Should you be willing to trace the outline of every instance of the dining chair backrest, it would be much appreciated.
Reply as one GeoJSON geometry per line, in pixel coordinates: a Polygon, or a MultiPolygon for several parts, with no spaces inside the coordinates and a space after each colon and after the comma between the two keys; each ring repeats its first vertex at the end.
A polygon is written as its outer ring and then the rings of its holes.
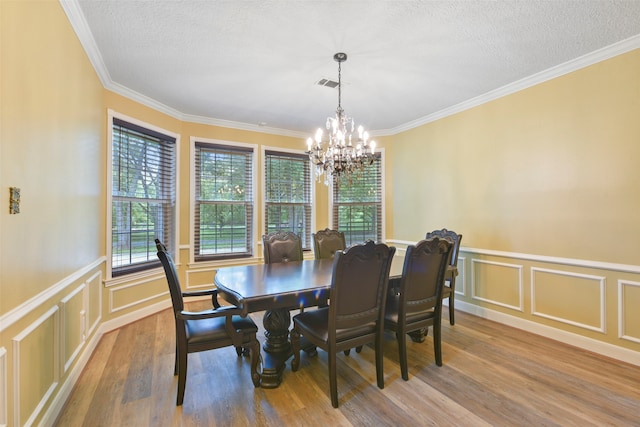
{"type": "Polygon", "coordinates": [[[434,237],[449,239],[453,245],[449,262],[449,265],[456,267],[458,262],[459,249],[462,238],[462,234],[459,234],[453,231],[444,228],[440,230],[436,230],[426,233],[425,239],[428,239],[434,237]]]}
{"type": "Polygon", "coordinates": [[[343,232],[327,228],[312,234],[314,245],[314,251],[315,259],[328,259],[333,258],[336,251],[346,249],[345,236],[343,232]]]}
{"type": "Polygon", "coordinates": [[[395,247],[390,247],[384,244],[377,244],[372,241],[368,241],[364,244],[351,246],[344,251],[337,251],[334,260],[330,294],[331,302],[329,306],[329,341],[336,340],[330,336],[342,330],[364,326],[379,326],[383,331],[384,321],[384,306],[386,299],[390,268],[392,259],[395,253],[395,247]]]}
{"type": "Polygon", "coordinates": [[[455,295],[456,277],[458,273],[457,267],[458,261],[460,244],[462,239],[462,235],[450,230],[445,228],[426,233],[426,239],[434,237],[443,238],[449,240],[453,245],[448,263],[449,267],[445,275],[445,286],[443,289],[442,297],[448,299],[449,320],[451,325],[455,325],[455,295]]]}
{"type": "Polygon", "coordinates": [[[403,273],[401,278],[398,311],[398,323],[403,322],[413,314],[435,309],[441,309],[444,280],[445,273],[453,245],[448,239],[433,237],[419,242],[415,245],[408,246],[404,261],[403,273]]]}
{"type": "Polygon", "coordinates": [[[174,315],[176,315],[184,310],[184,302],[177,272],[174,262],[163,243],[156,239],[157,255],[164,269],[167,280],[173,307],[174,315]]]}
{"type": "Polygon", "coordinates": [[[447,270],[453,244],[447,239],[434,237],[419,242],[415,245],[408,246],[405,256],[399,294],[390,296],[385,309],[385,327],[395,333],[398,344],[398,352],[403,380],[408,380],[408,370],[406,336],[411,333],[426,333],[428,327],[433,326],[435,359],[438,366],[442,366],[441,327],[442,300],[444,285],[444,277],[447,270]]]}
{"type": "Polygon", "coordinates": [[[294,261],[303,261],[303,256],[302,245],[300,237],[295,233],[288,231],[276,231],[262,236],[263,244],[264,263],[267,264],[294,261]]]}

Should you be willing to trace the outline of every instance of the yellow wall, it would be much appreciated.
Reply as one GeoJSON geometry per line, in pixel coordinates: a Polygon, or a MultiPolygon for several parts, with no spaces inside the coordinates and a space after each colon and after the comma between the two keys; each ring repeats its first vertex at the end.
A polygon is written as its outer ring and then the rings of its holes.
{"type": "Polygon", "coordinates": [[[104,254],[104,210],[105,150],[101,137],[105,121],[102,107],[103,89],[75,34],[69,25],[60,25],[66,18],[59,4],[54,2],[8,2],[2,1],[2,27],[1,168],[2,189],[1,206],[1,282],[11,292],[3,292],[0,307],[1,314],[39,293],[44,287],[56,282],[104,254]],[[8,188],[12,186],[21,188],[21,214],[8,215],[8,188]]]}
{"type": "Polygon", "coordinates": [[[397,135],[394,139],[393,184],[396,210],[393,225],[395,238],[411,240],[422,237],[425,231],[444,226],[464,232],[464,244],[472,247],[638,265],[640,233],[637,217],[640,206],[640,119],[640,78],[640,49],[628,53],[475,108],[397,135]]]}
{"type": "Polygon", "coordinates": [[[395,241],[401,244],[422,239],[427,231],[446,227],[463,235],[456,296],[457,308],[580,345],[581,337],[631,350],[624,359],[639,362],[640,338],[640,311],[629,308],[639,302],[640,284],[640,229],[637,213],[640,209],[640,78],[640,49],[635,50],[477,107],[396,135],[393,139],[393,157],[387,165],[393,170],[394,213],[391,224],[395,241]]]}
{"type": "MultiPolygon", "coordinates": [[[[428,230],[445,227],[464,233],[457,298],[463,310],[539,328],[538,332],[562,338],[566,332],[604,346],[603,352],[619,349],[627,359],[640,355],[640,271],[637,244],[640,234],[634,215],[639,209],[640,100],[640,51],[634,51],[476,108],[378,141],[385,150],[386,172],[387,238],[399,246],[421,239],[428,230]],[[572,307],[561,303],[570,298],[572,307]]],[[[304,149],[303,139],[184,122],[103,88],[58,1],[0,1],[0,236],[0,425],[52,422],[103,333],[169,305],[163,270],[110,281],[106,276],[106,231],[107,109],[180,135],[179,194],[179,271],[184,288],[208,286],[219,263],[190,263],[190,137],[197,137],[255,144],[263,146],[304,149]],[[22,188],[21,214],[8,214],[8,187],[22,188]]],[[[329,226],[327,188],[316,184],[316,229],[329,226]]],[[[257,235],[263,230],[259,216],[257,235]]]]}
{"type": "Polygon", "coordinates": [[[69,369],[91,328],[95,331],[102,308],[98,305],[105,240],[105,164],[103,87],[58,2],[0,1],[0,345],[0,424],[19,425],[39,419],[68,376],[69,369]],[[8,205],[9,186],[21,188],[20,214],[10,215],[8,205]]]}

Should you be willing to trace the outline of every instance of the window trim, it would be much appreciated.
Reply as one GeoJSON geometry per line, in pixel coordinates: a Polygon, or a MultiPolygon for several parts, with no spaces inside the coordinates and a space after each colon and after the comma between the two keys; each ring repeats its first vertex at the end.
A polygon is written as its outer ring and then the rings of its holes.
{"type": "MultiPolygon", "coordinates": [[[[105,231],[106,239],[106,281],[114,279],[112,266],[113,260],[112,246],[113,242],[112,237],[113,180],[113,129],[114,119],[122,120],[140,128],[166,136],[175,139],[175,165],[174,192],[175,196],[174,221],[172,233],[173,237],[173,242],[163,242],[169,248],[176,263],[179,264],[179,252],[178,248],[179,236],[180,212],[179,208],[180,204],[179,178],[180,174],[180,134],[167,130],[143,121],[117,112],[111,109],[107,109],[107,142],[106,171],[106,227],[105,231]]],[[[124,277],[132,277],[135,275],[143,274],[147,271],[154,271],[155,267],[141,270],[137,269],[116,276],[117,278],[124,277]]],[[[157,268],[161,267],[159,261],[157,268]]]]}
{"type": "MultiPolygon", "coordinates": [[[[261,228],[260,239],[259,244],[262,245],[261,236],[266,234],[266,152],[269,151],[277,152],[285,154],[293,154],[297,156],[309,156],[304,150],[270,146],[261,146],[261,199],[260,201],[262,209],[261,228]]],[[[311,210],[310,229],[310,233],[314,233],[316,229],[316,209],[314,208],[316,199],[316,179],[313,166],[309,161],[310,197],[311,210]]],[[[311,240],[311,246],[313,243],[311,240]]]]}
{"type": "Polygon", "coordinates": [[[258,145],[256,144],[190,136],[190,175],[189,179],[190,191],[190,217],[189,224],[190,258],[189,263],[201,266],[213,263],[228,262],[234,260],[246,260],[253,259],[258,257],[256,250],[257,249],[256,242],[258,214],[256,209],[257,169],[258,145]],[[195,226],[196,196],[195,192],[196,188],[196,142],[214,145],[234,147],[253,150],[253,153],[251,165],[252,169],[252,179],[251,181],[254,207],[252,221],[252,236],[250,237],[252,256],[240,255],[236,256],[232,255],[223,255],[216,259],[202,260],[196,261],[195,250],[195,226]]]}
{"type": "MultiPolygon", "coordinates": [[[[375,151],[376,154],[380,154],[381,181],[382,185],[381,194],[381,231],[380,242],[386,242],[386,184],[387,186],[386,178],[385,155],[385,148],[377,148],[375,151]]],[[[334,201],[334,197],[333,182],[328,187],[328,210],[329,228],[336,229],[333,219],[334,201]]]]}

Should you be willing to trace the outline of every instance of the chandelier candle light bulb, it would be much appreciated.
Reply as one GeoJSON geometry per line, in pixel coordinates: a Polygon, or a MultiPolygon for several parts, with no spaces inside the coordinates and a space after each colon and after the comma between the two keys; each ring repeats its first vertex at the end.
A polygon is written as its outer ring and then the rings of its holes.
{"type": "Polygon", "coordinates": [[[323,175],[325,185],[330,185],[334,178],[339,181],[345,177],[350,183],[354,174],[362,172],[365,167],[373,163],[375,156],[375,141],[368,142],[369,135],[362,126],[358,126],[358,134],[355,148],[352,139],[356,138],[354,134],[355,126],[353,119],[345,114],[341,106],[341,63],[347,60],[346,53],[336,53],[333,58],[338,64],[338,106],[334,117],[327,117],[326,128],[329,133],[327,143],[323,144],[323,130],[319,128],[316,132],[314,140],[310,136],[307,140],[307,153],[310,160],[316,168],[316,176],[319,181],[323,175]]]}

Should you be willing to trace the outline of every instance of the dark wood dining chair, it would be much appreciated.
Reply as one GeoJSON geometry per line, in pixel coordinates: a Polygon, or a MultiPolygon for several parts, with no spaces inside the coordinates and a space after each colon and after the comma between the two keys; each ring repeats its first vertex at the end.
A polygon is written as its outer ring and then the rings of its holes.
{"type": "Polygon", "coordinates": [[[451,325],[455,325],[455,290],[456,278],[458,274],[457,266],[458,262],[459,249],[462,238],[462,234],[458,234],[455,232],[445,228],[426,233],[425,239],[428,239],[434,237],[449,239],[453,245],[449,262],[449,266],[445,274],[445,285],[442,297],[448,299],[449,320],[451,325]]]}
{"type": "Polygon", "coordinates": [[[385,328],[395,332],[398,345],[402,378],[406,381],[408,377],[406,338],[408,333],[421,330],[426,330],[429,326],[433,326],[435,359],[438,366],[442,366],[441,332],[442,293],[444,286],[444,277],[452,248],[452,243],[448,240],[435,237],[407,247],[400,286],[399,294],[388,296],[385,309],[384,322],[385,328]]]}
{"type": "Polygon", "coordinates": [[[303,253],[301,239],[297,234],[289,231],[275,231],[262,236],[264,261],[265,264],[293,261],[303,261],[303,253]]]}
{"type": "Polygon", "coordinates": [[[188,354],[230,346],[234,346],[238,355],[250,355],[252,381],[255,387],[260,386],[260,375],[258,371],[258,366],[260,358],[260,347],[256,335],[258,329],[254,322],[248,317],[240,317],[241,310],[234,306],[220,306],[217,301],[217,289],[188,292],[183,292],[180,286],[175,264],[163,243],[156,239],[157,255],[163,266],[166,276],[171,296],[175,320],[176,334],[176,355],[174,369],[174,375],[178,374],[178,386],[176,403],[179,407],[183,403],[186,384],[188,354]],[[184,305],[184,297],[200,297],[211,296],[214,303],[214,308],[196,312],[186,311],[184,305]]]}
{"type": "Polygon", "coordinates": [[[336,251],[346,249],[345,237],[344,233],[336,230],[325,228],[324,230],[320,230],[312,234],[312,239],[314,243],[314,251],[315,259],[328,259],[333,258],[336,251]]]}
{"type": "MultiPolygon", "coordinates": [[[[278,263],[293,261],[303,261],[303,254],[301,238],[294,232],[278,230],[262,236],[263,246],[263,256],[265,264],[278,263]]],[[[301,308],[300,311],[303,312],[305,308],[301,308]]]]}
{"type": "MultiPolygon", "coordinates": [[[[314,251],[315,259],[330,259],[334,257],[335,253],[339,250],[346,250],[346,245],[345,236],[343,232],[326,228],[313,234],[312,235],[314,246],[314,251]]],[[[359,353],[362,349],[362,346],[358,346],[355,351],[359,353]]],[[[350,355],[350,349],[346,349],[343,354],[350,355]]]]}
{"type": "Polygon", "coordinates": [[[328,352],[331,402],[334,408],[338,408],[337,377],[337,360],[336,353],[341,351],[373,342],[375,347],[377,382],[379,388],[384,388],[383,357],[384,310],[391,262],[396,248],[370,241],[364,244],[354,245],[343,251],[337,251],[334,258],[330,292],[330,306],[302,313],[293,317],[293,328],[290,335],[293,354],[292,370],[297,371],[300,365],[301,334],[314,345],[328,352]]]}

